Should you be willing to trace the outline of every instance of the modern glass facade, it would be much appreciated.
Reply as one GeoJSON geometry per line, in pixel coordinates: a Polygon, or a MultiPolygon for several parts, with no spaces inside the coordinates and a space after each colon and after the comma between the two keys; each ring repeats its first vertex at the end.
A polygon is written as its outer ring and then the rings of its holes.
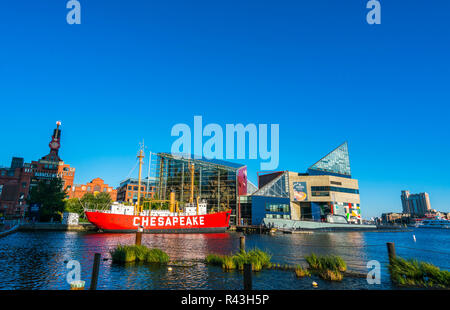
{"type": "Polygon", "coordinates": [[[260,188],[260,189],[253,193],[254,196],[265,196],[276,197],[289,198],[289,189],[288,191],[289,186],[288,179],[285,173],[282,173],[277,177],[260,188]]]}
{"type": "Polygon", "coordinates": [[[266,196],[252,196],[252,216],[251,221],[252,225],[258,225],[262,224],[264,218],[285,219],[291,219],[290,206],[290,202],[289,198],[274,197],[266,196]]]}
{"type": "Polygon", "coordinates": [[[349,157],[348,148],[347,142],[345,142],[331,152],[317,162],[308,169],[308,173],[312,175],[320,175],[327,174],[339,176],[351,177],[351,173],[349,157]]]}
{"type": "Polygon", "coordinates": [[[309,168],[307,173],[298,173],[286,171],[280,171],[259,175],[258,183],[260,187],[252,196],[252,223],[258,225],[261,219],[283,219],[317,221],[327,221],[336,216],[347,222],[359,222],[361,217],[358,181],[351,178],[350,164],[347,143],[343,143],[309,168]],[[279,208],[284,205],[289,208],[279,208]]]}
{"type": "Polygon", "coordinates": [[[237,173],[240,168],[245,168],[245,166],[218,160],[196,159],[191,159],[184,156],[176,156],[166,153],[159,153],[157,161],[156,184],[156,199],[169,200],[171,191],[175,191],[175,199],[180,202],[181,206],[189,201],[192,193],[195,200],[198,197],[207,201],[208,211],[216,211],[228,208],[232,209],[231,224],[235,224],[236,220],[238,205],[238,180],[237,173]],[[193,165],[193,181],[190,173],[193,165]]]}

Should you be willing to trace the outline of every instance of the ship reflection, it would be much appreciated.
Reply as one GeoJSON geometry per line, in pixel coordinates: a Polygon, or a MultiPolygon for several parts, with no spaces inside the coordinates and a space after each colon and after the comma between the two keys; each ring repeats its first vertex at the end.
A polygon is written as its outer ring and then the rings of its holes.
{"type": "MultiPolygon", "coordinates": [[[[211,233],[209,234],[144,234],[142,237],[142,244],[150,248],[158,248],[166,252],[172,260],[202,260],[210,253],[228,254],[235,250],[231,235],[227,233],[211,233]]],[[[114,249],[117,245],[130,245],[135,243],[135,235],[130,233],[126,234],[110,233],[97,233],[95,234],[88,234],[85,239],[85,246],[90,249],[99,249],[110,251],[114,249]]]]}

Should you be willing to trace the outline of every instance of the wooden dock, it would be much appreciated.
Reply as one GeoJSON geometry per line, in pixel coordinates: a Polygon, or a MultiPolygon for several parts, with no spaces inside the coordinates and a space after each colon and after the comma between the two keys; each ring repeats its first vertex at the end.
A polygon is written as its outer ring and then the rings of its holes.
{"type": "Polygon", "coordinates": [[[308,230],[298,230],[286,229],[280,228],[282,229],[276,229],[279,231],[286,234],[312,234],[315,232],[308,230]]]}
{"type": "Polygon", "coordinates": [[[242,232],[246,234],[257,233],[261,234],[266,233],[267,233],[271,230],[270,229],[262,225],[239,225],[234,227],[234,230],[238,232],[242,232]]]}

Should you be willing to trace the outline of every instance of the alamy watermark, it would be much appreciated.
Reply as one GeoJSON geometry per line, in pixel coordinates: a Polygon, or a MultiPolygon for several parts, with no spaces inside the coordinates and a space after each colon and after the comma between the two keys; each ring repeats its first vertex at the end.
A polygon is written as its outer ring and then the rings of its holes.
{"type": "MultiPolygon", "coordinates": [[[[367,23],[372,25],[375,24],[381,24],[381,4],[379,0],[369,0],[366,5],[366,8],[371,10],[366,14],[366,19],[367,23]]],[[[71,25],[76,24],[81,24],[81,3],[77,0],[69,0],[66,5],[66,8],[71,10],[66,14],[66,19],[67,23],[71,25]]]]}
{"type": "Polygon", "coordinates": [[[367,3],[366,8],[371,10],[367,13],[366,18],[367,23],[371,25],[374,24],[381,24],[381,5],[379,1],[377,0],[369,0],[367,3]]]}
{"type": "Polygon", "coordinates": [[[81,5],[79,1],[75,0],[71,0],[67,2],[66,7],[66,8],[71,10],[67,13],[66,18],[67,23],[71,25],[76,24],[81,24],[81,5]]]}
{"type": "Polygon", "coordinates": [[[269,124],[257,124],[251,123],[244,126],[243,124],[226,124],[225,131],[219,124],[211,123],[203,127],[203,120],[202,116],[194,116],[193,133],[189,124],[180,123],[173,126],[170,135],[179,137],[172,144],[171,151],[172,155],[176,156],[182,154],[189,157],[192,154],[198,159],[203,157],[209,159],[261,159],[260,166],[261,170],[274,170],[278,168],[279,162],[279,124],[270,124],[270,149],[268,146],[269,124]],[[203,137],[211,137],[204,142],[203,144],[203,137]],[[192,150],[192,135],[193,137],[193,153],[192,150]],[[225,146],[224,143],[224,133],[225,132],[225,146]],[[248,158],[245,156],[248,152],[248,158]],[[248,149],[247,145],[246,141],[248,141],[248,149]]]}
{"type": "Polygon", "coordinates": [[[372,285],[375,284],[381,284],[381,266],[379,262],[380,261],[374,260],[370,260],[372,261],[368,261],[366,266],[369,270],[370,269],[367,275],[366,280],[367,278],[367,283],[372,285]]]}
{"type": "Polygon", "coordinates": [[[77,260],[69,260],[71,261],[67,262],[66,268],[69,270],[66,276],[66,281],[69,285],[70,284],[75,281],[80,281],[81,277],[81,266],[79,261],[77,260]]]}

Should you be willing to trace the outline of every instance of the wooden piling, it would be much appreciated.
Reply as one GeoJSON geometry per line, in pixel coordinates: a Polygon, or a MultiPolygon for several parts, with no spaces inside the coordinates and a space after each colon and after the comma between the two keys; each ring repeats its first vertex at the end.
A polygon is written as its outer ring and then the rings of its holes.
{"type": "Polygon", "coordinates": [[[98,278],[100,263],[101,254],[99,253],[95,253],[94,257],[94,261],[93,265],[91,281],[90,286],[90,290],[96,290],[98,281],[98,278]]]}
{"type": "Polygon", "coordinates": [[[387,243],[387,247],[389,259],[390,262],[393,258],[394,260],[396,256],[395,244],[394,242],[389,242],[387,243]]]}
{"type": "Polygon", "coordinates": [[[244,290],[252,290],[252,265],[250,264],[244,264],[244,290]]]}
{"type": "Polygon", "coordinates": [[[240,251],[245,251],[245,236],[241,236],[240,239],[240,251]]]}
{"type": "Polygon", "coordinates": [[[142,228],[138,228],[138,231],[136,233],[135,245],[141,245],[142,237],[143,230],[142,228]]]}

